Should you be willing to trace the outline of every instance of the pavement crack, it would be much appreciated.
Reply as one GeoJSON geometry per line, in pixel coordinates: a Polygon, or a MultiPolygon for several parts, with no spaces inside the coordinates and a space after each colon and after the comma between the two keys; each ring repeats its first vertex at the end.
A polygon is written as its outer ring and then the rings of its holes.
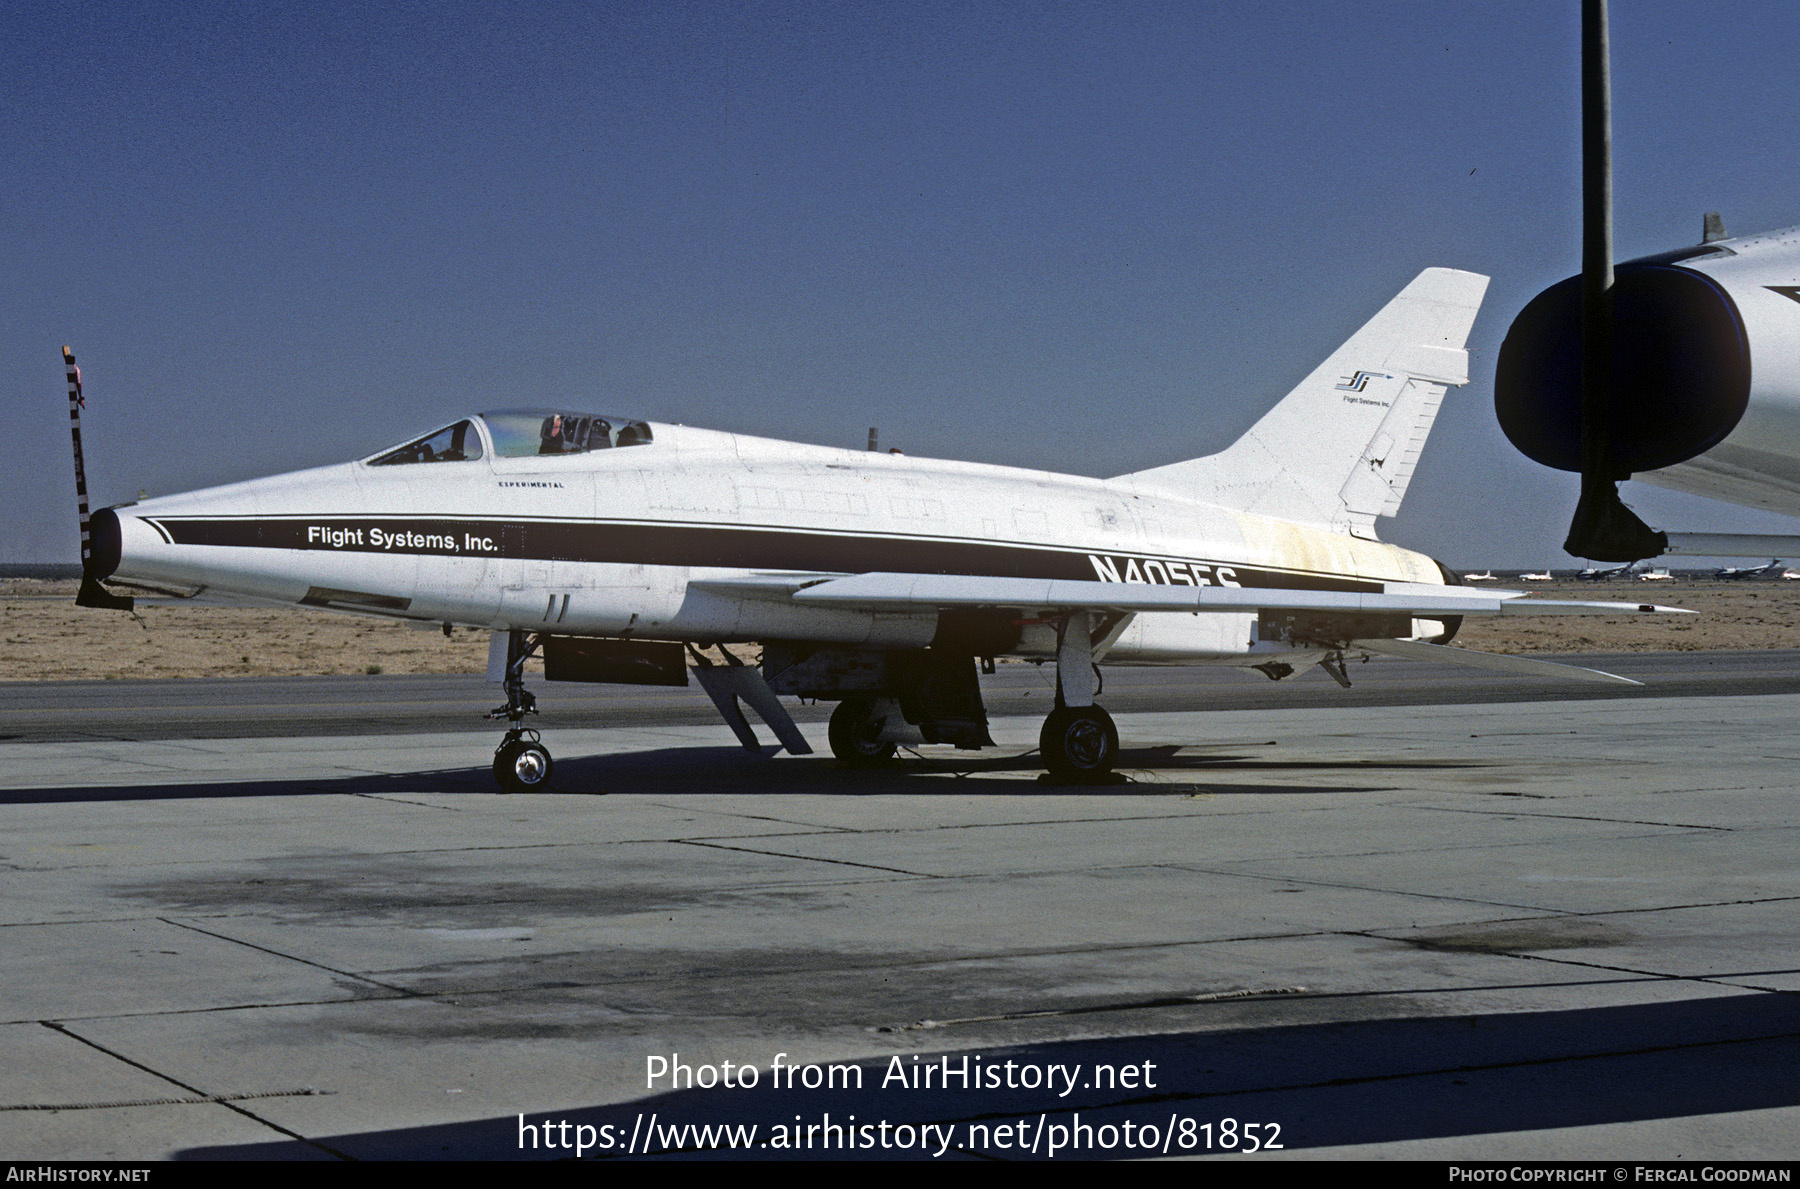
{"type": "Polygon", "coordinates": [[[1523,810],[1498,811],[1454,806],[1419,805],[1414,807],[1436,812],[1459,813],[1495,817],[1529,817],[1602,822],[1614,824],[1633,824],[1680,829],[1734,832],[1732,827],[1686,823],[1661,822],[1637,819],[1623,819],[1594,815],[1582,815],[1523,810]]]}
{"type": "Polygon", "coordinates": [[[123,923],[152,919],[144,915],[132,915],[130,916],[90,918],[72,918],[64,920],[28,921],[0,922],[0,928],[27,928],[89,925],[96,924],[123,923]]]}
{"type": "Polygon", "coordinates": [[[1167,866],[1182,870],[1214,875],[1255,879],[1271,882],[1302,884],[1318,887],[1371,893],[1432,901],[1464,904],[1565,917],[1578,917],[1584,914],[1569,910],[1437,893],[1395,889],[1298,877],[1290,875],[1273,875],[1256,872],[1233,871],[1175,863],[1154,865],[1167,866]]]}
{"type": "Polygon", "coordinates": [[[881,871],[923,879],[942,879],[944,876],[873,864],[755,848],[727,846],[720,843],[685,840],[675,840],[681,844],[746,853],[847,866],[881,871]]]}
{"type": "MultiPolygon", "coordinates": [[[[799,827],[802,832],[809,831],[855,833],[861,832],[853,827],[832,826],[827,824],[813,823],[767,815],[753,814],[715,808],[710,811],[721,816],[754,821],[764,821],[799,827]]],[[[657,807],[673,811],[683,811],[684,807],[662,802],[650,802],[657,807]]]]}
{"type": "Polygon", "coordinates": [[[1730,900],[1634,907],[1615,909],[1597,909],[1575,912],[1564,910],[1541,910],[1549,912],[1566,912],[1570,915],[1581,917],[1595,917],[1637,915],[1728,907],[1750,906],[1800,901],[1800,896],[1769,896],[1765,897],[1748,897],[1730,900]]]}
{"type": "MultiPolygon", "coordinates": [[[[1518,951],[1497,951],[1499,956],[1641,976],[1675,982],[1687,982],[1744,989],[1744,984],[1724,981],[1730,979],[1796,973],[1793,969],[1758,971],[1732,972],[1708,975],[1666,973],[1625,966],[1518,951]]],[[[1751,988],[1769,994],[1792,994],[1775,988],[1751,988]]]]}
{"type": "Polygon", "coordinates": [[[456,812],[462,812],[462,807],[415,801],[392,795],[373,793],[350,793],[351,796],[380,801],[405,804],[456,812]]]}
{"type": "Polygon", "coordinates": [[[373,985],[406,997],[417,997],[416,993],[405,988],[382,982],[364,975],[334,967],[218,932],[172,918],[158,917],[159,921],[287,960],[310,966],[337,975],[373,985]]]}
{"type": "Polygon", "coordinates": [[[192,1105],[219,1104],[256,1099],[283,1097],[308,1097],[335,1093],[335,1091],[321,1091],[310,1087],[292,1090],[252,1092],[204,1097],[170,1097],[94,1102],[46,1104],[0,1104],[0,1112],[25,1111],[48,1111],[52,1112],[168,1105],[192,1105]]]}
{"type": "MultiPolygon", "coordinates": [[[[62,1023],[168,1017],[251,1011],[274,1010],[298,1007],[337,1007],[352,1003],[385,1001],[400,998],[426,998],[430,996],[408,995],[370,996],[357,999],[332,998],[209,1005],[201,1007],[181,1007],[57,1016],[56,1020],[62,1023]]],[[[0,1026],[44,1021],[30,1018],[0,1021],[0,1026]]]]}
{"type": "Polygon", "coordinates": [[[925,1019],[909,1024],[874,1027],[872,1031],[886,1033],[917,1031],[971,1024],[1003,1022],[1200,1005],[1218,1002],[1252,1000],[1308,994],[1308,988],[1301,986],[1270,988],[1259,988],[1158,997],[1127,1001],[937,1020],[925,1019]]]}
{"type": "MultiPolygon", "coordinates": [[[[1389,848],[1353,851],[1316,851],[1242,860],[1246,862],[1339,860],[1427,855],[1450,855],[1464,852],[1497,851],[1512,848],[1542,847],[1543,840],[1508,838],[1501,840],[1488,840],[1472,843],[1460,843],[1435,846],[1421,846],[1404,849],[1389,848]]],[[[1612,836],[1614,840],[1623,841],[1639,838],[1663,838],[1669,836],[1630,833],[1612,836]]],[[[1491,814],[1496,817],[1519,817],[1530,816],[1525,810],[1491,814]]],[[[1405,808],[1414,809],[1435,808],[1408,802],[1405,808]]]]}
{"type": "Polygon", "coordinates": [[[134,1060],[63,1025],[49,1020],[40,1020],[41,1025],[130,1066],[177,1087],[198,1098],[213,1100],[220,1105],[270,1129],[342,1160],[353,1160],[353,1157],[256,1114],[224,1096],[209,1095],[203,1090],[150,1066],[134,1060]]]}

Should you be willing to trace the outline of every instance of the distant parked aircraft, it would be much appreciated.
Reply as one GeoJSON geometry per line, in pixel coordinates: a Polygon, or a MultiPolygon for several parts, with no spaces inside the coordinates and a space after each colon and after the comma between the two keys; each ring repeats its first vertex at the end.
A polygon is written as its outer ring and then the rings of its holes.
{"type": "Polygon", "coordinates": [[[1714,573],[1716,578],[1728,580],[1743,580],[1780,577],[1783,565],[1779,559],[1773,559],[1765,565],[1754,567],[1726,567],[1714,573]]]}

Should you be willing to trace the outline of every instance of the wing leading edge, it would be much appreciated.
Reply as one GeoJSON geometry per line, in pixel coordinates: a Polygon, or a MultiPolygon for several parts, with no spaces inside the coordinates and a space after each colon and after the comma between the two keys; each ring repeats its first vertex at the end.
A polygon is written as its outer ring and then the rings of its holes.
{"type": "MultiPolygon", "coordinates": [[[[805,604],[892,610],[995,606],[1054,612],[1096,611],[1118,613],[1166,612],[1213,613],[1315,612],[1328,614],[1409,616],[1426,619],[1476,615],[1641,615],[1694,614],[1684,609],[1644,603],[1536,599],[1527,591],[1483,590],[1409,583],[1385,583],[1380,593],[1207,586],[1199,587],[1045,579],[873,572],[844,577],[803,580],[784,587],[788,597],[805,604]]],[[[1598,670],[1528,658],[1446,647],[1415,640],[1358,638],[1347,643],[1360,650],[1415,660],[1435,661],[1517,675],[1609,684],[1641,685],[1634,680],[1598,670]]]]}
{"type": "Polygon", "coordinates": [[[1074,580],[872,572],[816,581],[793,590],[790,597],[800,603],[879,609],[912,609],[984,606],[1124,612],[1224,612],[1301,611],[1402,614],[1426,618],[1459,615],[1584,615],[1693,614],[1683,609],[1640,603],[1537,600],[1524,591],[1484,590],[1475,593],[1459,587],[1390,582],[1378,593],[1242,587],[1163,585],[1074,580]]]}
{"type": "Polygon", "coordinates": [[[1365,651],[1419,661],[1434,661],[1522,676],[1529,676],[1607,684],[1642,686],[1642,682],[1599,670],[1517,656],[1491,653],[1432,644],[1423,641],[1382,639],[1353,641],[1354,647],[1365,651]]]}

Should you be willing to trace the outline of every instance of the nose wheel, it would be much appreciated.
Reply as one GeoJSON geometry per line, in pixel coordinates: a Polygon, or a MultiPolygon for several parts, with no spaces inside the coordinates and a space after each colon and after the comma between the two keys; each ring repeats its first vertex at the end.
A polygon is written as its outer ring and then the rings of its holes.
{"type": "Polygon", "coordinates": [[[1060,706],[1048,716],[1040,732],[1040,752],[1053,781],[1068,783],[1106,783],[1119,755],[1118,733],[1110,715],[1097,704],[1077,707],[1060,706]]]}
{"type": "Polygon", "coordinates": [[[508,632],[504,639],[496,636],[495,647],[505,646],[504,685],[507,703],[488,714],[489,719],[506,718],[511,725],[495,753],[492,771],[503,792],[514,793],[548,790],[554,762],[537,731],[520,725],[526,715],[537,713],[535,697],[524,688],[523,671],[526,660],[537,650],[540,640],[516,629],[508,632]]]}
{"type": "Polygon", "coordinates": [[[493,774],[505,793],[521,793],[541,791],[548,788],[553,769],[553,760],[547,748],[543,746],[536,731],[527,728],[508,731],[496,752],[493,763],[493,774]]]}

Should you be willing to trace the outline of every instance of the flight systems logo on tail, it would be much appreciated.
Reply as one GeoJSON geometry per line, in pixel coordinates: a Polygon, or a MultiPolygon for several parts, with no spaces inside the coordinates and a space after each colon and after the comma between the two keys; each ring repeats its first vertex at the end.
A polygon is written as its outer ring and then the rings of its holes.
{"type": "Polygon", "coordinates": [[[1358,370],[1351,376],[1346,377],[1334,387],[1339,391],[1362,393],[1370,379],[1392,379],[1391,375],[1383,373],[1375,373],[1363,370],[1358,370]]]}

